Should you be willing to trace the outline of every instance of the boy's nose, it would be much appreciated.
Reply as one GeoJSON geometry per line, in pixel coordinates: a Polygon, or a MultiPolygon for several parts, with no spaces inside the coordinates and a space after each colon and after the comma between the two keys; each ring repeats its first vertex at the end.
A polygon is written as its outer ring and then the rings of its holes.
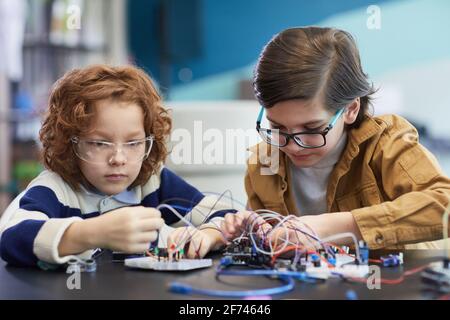
{"type": "Polygon", "coordinates": [[[289,139],[289,140],[288,144],[284,147],[285,150],[289,152],[298,152],[299,150],[303,150],[304,148],[298,145],[293,139],[289,139]]]}
{"type": "Polygon", "coordinates": [[[123,151],[119,149],[117,149],[111,157],[108,163],[111,165],[124,165],[127,161],[127,159],[123,151]]]}

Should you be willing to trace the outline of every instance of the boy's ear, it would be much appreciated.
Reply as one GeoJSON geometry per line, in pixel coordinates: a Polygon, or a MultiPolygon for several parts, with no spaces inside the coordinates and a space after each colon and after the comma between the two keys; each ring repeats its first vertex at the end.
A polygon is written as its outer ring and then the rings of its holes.
{"type": "Polygon", "coordinates": [[[353,124],[356,120],[360,109],[360,98],[358,97],[352,102],[348,105],[343,115],[344,121],[347,125],[353,124]]]}

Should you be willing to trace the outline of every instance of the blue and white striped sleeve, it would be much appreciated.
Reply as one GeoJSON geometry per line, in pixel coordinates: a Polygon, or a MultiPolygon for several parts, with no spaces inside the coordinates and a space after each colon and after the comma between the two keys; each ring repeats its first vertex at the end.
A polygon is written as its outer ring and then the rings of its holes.
{"type": "MultiPolygon", "coordinates": [[[[0,254],[2,259],[13,265],[20,266],[36,266],[38,259],[50,263],[61,264],[66,262],[71,256],[63,257],[59,256],[58,251],[58,245],[66,229],[74,222],[82,219],[80,210],[76,208],[72,208],[61,201],[61,192],[55,188],[50,188],[48,182],[41,186],[38,182],[27,189],[21,197],[19,201],[14,201],[7,210],[12,210],[12,216],[1,229],[0,248],[0,254]]],[[[90,252],[85,252],[80,256],[88,256],[90,252]]]]}

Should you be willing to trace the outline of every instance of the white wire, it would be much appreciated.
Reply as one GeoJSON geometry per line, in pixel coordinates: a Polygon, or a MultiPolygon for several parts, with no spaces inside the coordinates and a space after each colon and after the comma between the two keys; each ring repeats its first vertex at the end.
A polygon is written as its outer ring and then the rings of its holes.
{"type": "MultiPolygon", "coordinates": [[[[209,214],[205,214],[199,209],[194,207],[193,209],[196,209],[205,219],[206,220],[215,208],[221,201],[224,198],[231,200],[231,206],[234,210],[234,202],[235,202],[240,205],[245,209],[247,207],[243,203],[233,198],[233,195],[231,190],[228,189],[221,193],[206,191],[202,191],[202,194],[207,195],[209,194],[218,196],[218,198],[214,205],[211,209],[209,214]],[[226,192],[230,194],[230,196],[226,196],[226,192]]],[[[222,229],[221,231],[221,226],[217,224],[212,220],[208,223],[212,223],[223,235],[222,229]]]]}
{"type": "MultiPolygon", "coordinates": [[[[255,247],[256,250],[264,254],[272,256],[276,254],[280,253],[287,247],[288,243],[288,231],[286,227],[285,228],[285,236],[286,234],[285,240],[282,247],[278,250],[274,252],[272,245],[270,240],[269,242],[270,252],[265,250],[258,247],[252,233],[251,232],[249,233],[251,241],[255,247]]],[[[269,210],[259,209],[261,210],[256,210],[255,213],[258,212],[270,212],[268,213],[263,213],[259,215],[263,219],[267,217],[280,221],[277,225],[277,226],[281,224],[287,217],[283,219],[279,219],[281,215],[275,212],[269,210]]],[[[254,227],[257,222],[257,219],[254,219],[250,227],[250,230],[253,230],[254,227]]],[[[269,233],[273,231],[275,229],[273,228],[269,233]]]]}
{"type": "MultiPolygon", "coordinates": [[[[177,246],[176,249],[179,249],[181,245],[185,243],[190,241],[197,231],[202,230],[200,229],[199,229],[183,216],[175,209],[170,205],[165,203],[164,203],[157,206],[156,209],[160,211],[160,208],[166,208],[168,209],[187,225],[191,227],[195,230],[192,234],[186,230],[188,235],[187,236],[187,240],[183,238],[177,246]]],[[[209,215],[210,214],[205,214],[199,209],[194,207],[193,210],[195,210],[206,219],[209,215]]],[[[215,221],[211,220],[210,223],[213,224],[221,233],[221,226],[218,225],[215,221]]],[[[217,203],[216,203],[212,209],[210,210],[213,210],[217,203]]],[[[167,244],[166,242],[166,246],[167,248],[167,244]]]]}
{"type": "MultiPolygon", "coordinates": [[[[264,254],[269,255],[273,255],[273,250],[271,246],[271,252],[266,251],[258,246],[254,238],[254,234],[255,233],[251,232],[254,228],[255,224],[256,224],[258,219],[254,219],[249,227],[249,231],[248,233],[250,237],[252,243],[257,251],[264,254]]],[[[253,212],[263,219],[267,217],[269,217],[273,219],[277,219],[280,221],[281,219],[279,218],[277,213],[267,213],[259,214],[255,212],[261,212],[261,210],[256,210],[258,211],[253,212]]],[[[286,237],[287,235],[287,230],[286,232],[286,237]]],[[[284,249],[286,245],[282,248],[284,249]]]]}
{"type": "MultiPolygon", "coordinates": [[[[260,209],[253,212],[258,214],[258,216],[262,218],[267,220],[271,219],[273,220],[277,220],[278,222],[267,235],[268,237],[272,231],[282,226],[285,232],[285,236],[283,244],[279,250],[275,251],[270,240],[269,245],[270,251],[267,251],[257,245],[254,238],[254,234],[252,231],[254,228],[256,223],[258,223],[257,219],[254,219],[249,227],[248,234],[256,250],[261,253],[272,256],[276,254],[281,253],[286,248],[288,244],[297,245],[299,244],[289,241],[288,234],[288,227],[284,225],[286,221],[296,218],[296,216],[290,215],[284,217],[278,213],[271,210],[264,209],[260,209]]],[[[244,237],[244,232],[238,240],[239,241],[244,237]]],[[[320,239],[312,239],[321,243],[320,239]]]]}
{"type": "MultiPolygon", "coordinates": [[[[191,223],[191,222],[186,219],[180,214],[171,206],[167,204],[161,204],[156,207],[157,210],[160,210],[160,208],[165,208],[169,210],[179,218],[187,225],[193,228],[197,231],[199,230],[191,223]]],[[[181,245],[183,245],[188,241],[180,241],[179,245],[178,243],[176,249],[179,249],[181,245]]],[[[193,236],[194,236],[195,232],[191,235],[190,234],[190,232],[188,232],[188,237],[191,236],[191,240],[193,236]]],[[[166,248],[167,246],[167,241],[166,243],[166,248]]]]}
{"type": "MultiPolygon", "coordinates": [[[[288,244],[298,245],[288,240],[288,227],[283,225],[287,221],[296,217],[297,216],[289,215],[284,217],[278,213],[270,210],[264,209],[260,209],[253,212],[258,213],[260,217],[266,220],[266,221],[270,219],[279,221],[278,222],[267,235],[267,236],[276,228],[282,226],[284,227],[285,234],[285,238],[282,246],[278,251],[274,251],[270,240],[269,243],[270,251],[267,251],[257,245],[254,235],[255,233],[251,231],[254,230],[255,224],[259,223],[256,218],[252,222],[248,230],[248,235],[250,238],[252,243],[257,251],[263,254],[271,256],[275,255],[282,252],[286,248],[288,244]]],[[[325,250],[325,243],[339,239],[348,237],[352,239],[354,243],[355,247],[356,255],[355,259],[361,264],[360,256],[360,252],[357,238],[353,233],[347,232],[332,235],[324,239],[312,239],[318,242],[325,250]]],[[[243,237],[244,233],[238,239],[239,242],[243,237]]],[[[307,236],[309,234],[304,234],[307,236]]]]}
{"type": "MultiPolygon", "coordinates": [[[[286,248],[290,242],[289,239],[289,232],[288,227],[284,225],[285,222],[291,219],[292,219],[293,216],[287,215],[289,216],[284,217],[278,224],[273,227],[273,229],[267,234],[269,235],[277,228],[281,226],[283,226],[285,231],[285,235],[286,235],[284,244],[282,248],[283,249],[277,250],[280,252],[286,248]]],[[[272,252],[273,250],[272,243],[273,242],[269,241],[269,246],[271,250],[272,252]]],[[[274,253],[272,254],[277,254],[275,253],[274,253]]]]}
{"type": "MultiPolygon", "coordinates": [[[[267,251],[259,247],[254,237],[255,233],[252,231],[259,220],[254,218],[247,232],[249,237],[256,250],[261,253],[267,255],[272,256],[282,252],[289,244],[298,245],[288,240],[288,227],[283,225],[285,222],[296,217],[292,215],[284,216],[274,211],[266,209],[260,209],[253,212],[265,220],[275,220],[279,222],[268,232],[267,236],[278,227],[283,227],[285,232],[285,239],[283,240],[283,244],[280,249],[275,251],[270,240],[269,245],[270,251],[267,251]]],[[[358,242],[355,235],[353,233],[347,232],[348,233],[343,233],[332,235],[324,239],[319,239],[318,243],[323,243],[349,237],[352,238],[355,244],[356,258],[360,263],[359,249],[358,242]]],[[[171,206],[167,204],[161,204],[155,209],[166,208],[169,210],[188,226],[192,227],[196,232],[198,230],[191,222],[186,219],[171,206]]],[[[443,225],[448,226],[448,212],[450,209],[450,205],[444,216],[443,220],[447,217],[443,225]]],[[[244,231],[236,241],[241,241],[244,237],[245,233],[244,231]]],[[[448,230],[444,229],[444,238],[448,238],[448,230]]],[[[214,221],[210,222],[220,229],[220,227],[214,221]]],[[[176,247],[178,248],[186,241],[183,241],[176,247]]],[[[209,192],[204,192],[206,193],[219,195],[217,193],[209,192]]],[[[231,197],[231,199],[239,204],[240,203],[231,197]]],[[[191,236],[188,232],[188,236],[194,237],[195,232],[191,236]]],[[[206,216],[199,210],[198,210],[201,215],[206,216]]],[[[220,194],[221,197],[227,197],[223,194],[220,194]]]]}
{"type": "Polygon", "coordinates": [[[160,210],[160,208],[166,208],[168,209],[184,222],[188,225],[195,228],[195,227],[191,222],[187,220],[171,206],[167,204],[161,204],[156,207],[157,210],[160,210]]]}
{"type": "MultiPolygon", "coordinates": [[[[268,212],[271,214],[265,214],[269,217],[271,217],[275,216],[275,219],[279,219],[279,223],[273,227],[273,229],[268,234],[281,225],[282,225],[287,221],[291,219],[297,218],[296,216],[292,215],[285,216],[280,222],[279,218],[282,217],[279,213],[269,210],[265,209],[261,209],[259,210],[254,211],[257,212],[268,212]]],[[[289,244],[294,245],[298,245],[298,243],[296,243],[289,241],[288,236],[288,231],[289,227],[287,226],[283,226],[285,230],[286,238],[285,237],[285,242],[282,248],[276,252],[273,252],[272,242],[269,242],[269,246],[273,255],[279,252],[285,248],[289,244]]],[[[324,243],[323,245],[323,240],[321,240],[315,233],[313,237],[309,235],[309,232],[302,231],[300,228],[296,228],[307,237],[312,239],[313,240],[318,242],[320,246],[324,248],[326,250],[324,243]]],[[[254,224],[253,223],[251,230],[253,230],[253,228],[254,224]]]]}
{"type": "MultiPolygon", "coordinates": [[[[160,209],[158,208],[163,207],[167,208],[184,222],[188,225],[194,227],[192,228],[196,228],[192,223],[179,214],[177,210],[173,208],[170,204],[164,203],[156,207],[156,209],[160,209]]],[[[194,210],[200,214],[204,219],[208,218],[216,206],[220,201],[221,198],[225,196],[223,195],[225,194],[213,193],[220,196],[218,200],[211,209],[211,210],[208,214],[204,214],[200,209],[195,207],[191,208],[191,212],[194,210]]],[[[222,226],[220,226],[213,221],[211,219],[210,223],[211,223],[220,230],[222,226]]],[[[230,190],[226,190],[231,194],[231,200],[232,198],[233,200],[232,195],[230,190]]],[[[209,193],[214,194],[212,193],[214,192],[207,192],[205,193],[209,193]]],[[[188,200],[185,201],[189,202],[188,200]]]]}
{"type": "Polygon", "coordinates": [[[242,208],[246,209],[246,204],[245,204],[242,202],[235,199],[234,198],[232,194],[231,190],[227,190],[223,193],[214,192],[206,191],[202,191],[203,194],[208,195],[214,195],[231,200],[231,206],[233,207],[234,203],[236,203],[242,207],[242,208]],[[229,192],[230,196],[226,196],[225,193],[229,192]]]}

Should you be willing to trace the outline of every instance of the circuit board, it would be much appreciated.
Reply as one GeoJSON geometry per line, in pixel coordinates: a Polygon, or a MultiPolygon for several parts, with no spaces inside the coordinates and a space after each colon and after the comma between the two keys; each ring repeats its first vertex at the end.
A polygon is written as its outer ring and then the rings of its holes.
{"type": "Polygon", "coordinates": [[[203,268],[210,267],[212,266],[212,259],[181,259],[176,261],[160,260],[155,257],[141,257],[139,258],[135,258],[125,259],[124,263],[126,267],[134,268],[154,270],[161,271],[184,271],[203,268]]]}
{"type": "Polygon", "coordinates": [[[357,263],[356,258],[348,254],[337,253],[330,255],[322,251],[315,254],[301,254],[298,259],[292,258],[281,258],[273,259],[268,255],[259,253],[249,241],[245,240],[241,240],[230,244],[224,251],[224,257],[221,262],[222,266],[246,266],[256,268],[262,268],[276,270],[281,272],[288,271],[304,272],[304,274],[310,278],[321,279],[326,279],[333,276],[337,276],[353,278],[361,278],[366,277],[369,273],[369,267],[367,263],[357,263]]]}

